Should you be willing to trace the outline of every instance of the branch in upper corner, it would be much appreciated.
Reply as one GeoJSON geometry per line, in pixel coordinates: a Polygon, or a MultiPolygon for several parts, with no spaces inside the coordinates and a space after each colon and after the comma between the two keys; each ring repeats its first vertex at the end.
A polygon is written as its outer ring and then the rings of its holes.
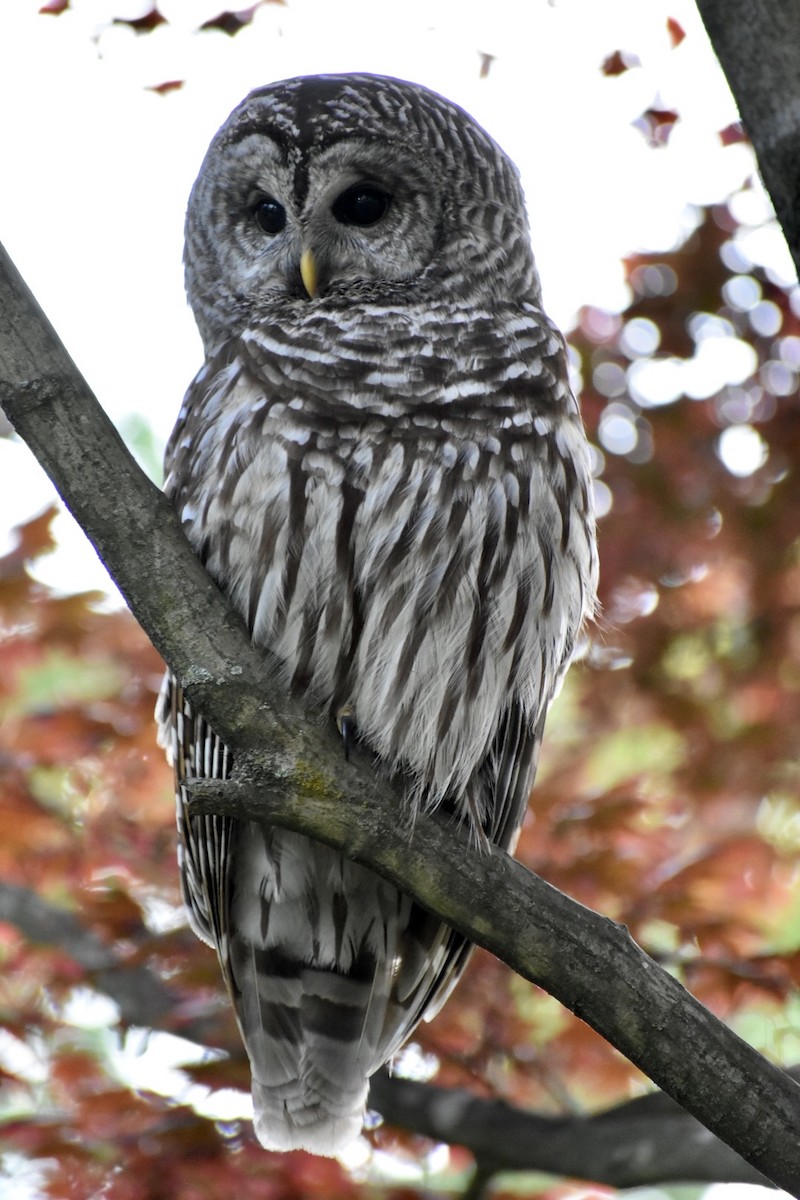
{"type": "Polygon", "coordinates": [[[698,9],[737,103],[742,118],[757,155],[760,171],[800,275],[800,191],[798,187],[798,164],[800,160],[800,72],[798,68],[798,47],[800,43],[800,5],[782,0],[698,0],[698,9]]]}
{"type": "Polygon", "coordinates": [[[716,1020],[673,979],[637,948],[625,931],[565,897],[499,851],[475,851],[457,829],[420,816],[411,830],[397,823],[399,793],[363,764],[345,763],[333,732],[308,719],[273,686],[269,656],[252,648],[242,623],[195,557],[169,504],[137,467],[7,258],[0,255],[0,399],[18,432],[27,440],[94,544],[139,620],[181,681],[191,703],[231,747],[242,778],[227,789],[242,811],[330,843],[388,878],[474,941],[488,948],[522,974],[540,984],[601,1033],[657,1083],[772,1180],[788,1189],[800,1176],[800,1088],[716,1020]],[[30,325],[40,323],[45,333],[32,335],[30,325]]]}

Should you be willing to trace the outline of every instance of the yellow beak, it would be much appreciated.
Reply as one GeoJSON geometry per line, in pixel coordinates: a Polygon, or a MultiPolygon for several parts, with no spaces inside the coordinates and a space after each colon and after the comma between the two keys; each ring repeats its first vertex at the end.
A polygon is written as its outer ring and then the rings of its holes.
{"type": "Polygon", "coordinates": [[[316,293],[318,285],[318,274],[317,265],[311,250],[307,249],[302,252],[300,263],[300,271],[303,284],[309,296],[314,297],[316,293]]]}

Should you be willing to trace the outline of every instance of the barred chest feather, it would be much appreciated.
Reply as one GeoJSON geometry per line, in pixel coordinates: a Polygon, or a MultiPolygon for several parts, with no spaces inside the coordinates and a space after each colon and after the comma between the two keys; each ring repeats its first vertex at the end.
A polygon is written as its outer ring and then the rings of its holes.
{"type": "Polygon", "coordinates": [[[333,301],[310,322],[298,303],[212,358],[193,383],[168,451],[167,483],[193,545],[249,623],[255,642],[270,647],[283,665],[285,687],[312,696],[322,712],[351,707],[360,737],[388,764],[410,775],[426,805],[467,792],[510,701],[517,701],[531,723],[542,714],[567,663],[577,631],[592,605],[595,573],[587,453],[576,405],[567,385],[562,340],[535,306],[518,306],[506,313],[466,311],[460,323],[448,308],[446,333],[434,307],[359,311],[358,322],[333,301]]]}

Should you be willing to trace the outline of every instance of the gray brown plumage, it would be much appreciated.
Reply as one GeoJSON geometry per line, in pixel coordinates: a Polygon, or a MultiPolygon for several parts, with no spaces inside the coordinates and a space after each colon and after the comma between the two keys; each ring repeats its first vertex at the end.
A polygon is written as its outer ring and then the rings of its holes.
{"type": "MultiPolygon", "coordinates": [[[[282,664],[281,684],[330,721],[346,713],[347,729],[406,787],[411,811],[445,805],[480,835],[513,850],[530,792],[544,717],[594,600],[596,569],[588,455],[578,409],[569,387],[563,340],[543,313],[517,171],[501,150],[463,110],[419,86],[365,74],[289,80],[252,92],[214,138],[190,198],[186,228],[186,289],[205,344],[206,363],[190,387],[166,454],[166,488],[199,555],[247,621],[255,643],[268,647],[282,664]]],[[[216,948],[252,1065],[256,1130],[265,1147],[336,1153],[360,1128],[369,1077],[443,1001],[468,959],[466,941],[382,880],[332,850],[291,833],[220,817],[188,818],[180,781],[191,775],[224,777],[229,754],[168,678],[160,714],[162,738],[172,751],[179,784],[180,863],[185,898],[195,932],[216,948]]]]}

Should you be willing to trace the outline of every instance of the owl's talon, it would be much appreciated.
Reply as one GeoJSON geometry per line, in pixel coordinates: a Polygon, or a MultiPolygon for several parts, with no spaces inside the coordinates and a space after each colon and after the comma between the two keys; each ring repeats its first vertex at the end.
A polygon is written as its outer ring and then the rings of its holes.
{"type": "Polygon", "coordinates": [[[349,756],[350,748],[353,743],[355,738],[356,728],[355,716],[352,708],[348,705],[344,705],[338,711],[336,717],[337,728],[342,736],[344,748],[345,761],[349,761],[349,756]]]}

